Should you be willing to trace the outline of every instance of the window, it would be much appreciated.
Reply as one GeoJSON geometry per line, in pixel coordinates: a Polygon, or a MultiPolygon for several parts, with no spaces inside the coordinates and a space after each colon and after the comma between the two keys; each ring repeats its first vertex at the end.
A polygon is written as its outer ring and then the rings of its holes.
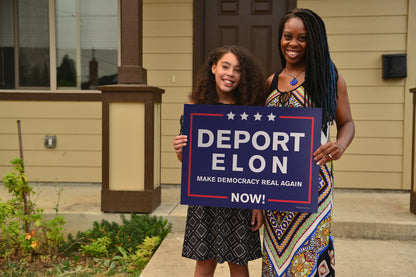
{"type": "Polygon", "coordinates": [[[96,89],[98,85],[112,84],[117,83],[117,59],[118,55],[117,16],[117,0],[0,0],[0,88],[3,89],[82,90],[96,89]]]}
{"type": "Polygon", "coordinates": [[[0,2],[0,88],[4,89],[15,88],[15,67],[14,69],[15,62],[14,55],[15,57],[14,48],[15,43],[14,28],[14,17],[13,0],[4,0],[0,2]]]}
{"type": "Polygon", "coordinates": [[[50,82],[49,65],[50,61],[49,54],[49,43],[48,4],[48,0],[18,0],[17,20],[18,24],[17,33],[18,40],[17,41],[18,54],[17,58],[18,72],[16,77],[18,87],[33,87],[48,88],[50,82]]]}

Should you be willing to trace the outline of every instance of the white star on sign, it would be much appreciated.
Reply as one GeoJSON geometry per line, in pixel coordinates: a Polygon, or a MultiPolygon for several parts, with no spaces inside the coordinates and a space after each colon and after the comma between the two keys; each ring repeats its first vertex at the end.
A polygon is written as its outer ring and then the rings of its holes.
{"type": "Polygon", "coordinates": [[[274,121],[274,120],[276,116],[272,113],[271,112],[268,116],[269,121],[274,121]]]}
{"type": "Polygon", "coordinates": [[[248,114],[245,113],[245,112],[242,114],[240,114],[241,118],[241,120],[247,120],[248,114]]]}
{"type": "Polygon", "coordinates": [[[261,115],[257,112],[258,113],[254,115],[255,119],[255,121],[258,121],[256,120],[261,121],[261,119],[262,115],[261,115]]]}
{"type": "Polygon", "coordinates": [[[228,120],[231,120],[229,119],[234,120],[235,113],[234,115],[231,110],[227,115],[228,116],[228,120]]]}

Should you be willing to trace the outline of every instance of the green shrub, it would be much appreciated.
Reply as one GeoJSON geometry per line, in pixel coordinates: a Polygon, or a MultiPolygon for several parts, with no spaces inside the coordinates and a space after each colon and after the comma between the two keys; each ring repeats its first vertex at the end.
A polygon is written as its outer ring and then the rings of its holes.
{"type": "Polygon", "coordinates": [[[111,239],[108,237],[101,237],[94,241],[90,244],[81,245],[80,247],[81,253],[85,255],[89,255],[95,257],[99,257],[107,255],[108,253],[107,247],[111,244],[111,239]]]}
{"type": "Polygon", "coordinates": [[[134,253],[140,244],[142,244],[146,237],[154,237],[158,236],[162,241],[171,230],[171,224],[166,220],[145,214],[139,214],[130,213],[130,220],[126,219],[125,215],[121,215],[122,223],[121,225],[114,222],[111,223],[106,220],[102,220],[101,223],[95,222],[94,221],[92,229],[84,232],[78,232],[75,239],[69,234],[67,243],[64,247],[71,245],[73,250],[78,250],[79,245],[88,243],[103,237],[107,237],[111,239],[111,244],[107,246],[108,253],[112,255],[117,255],[119,251],[117,247],[122,247],[129,253],[134,253]]]}
{"type": "MultiPolygon", "coordinates": [[[[147,215],[130,214],[130,220],[126,219],[125,215],[121,215],[122,224],[102,220],[100,224],[94,221],[92,229],[84,232],[78,232],[75,239],[70,234],[65,241],[63,234],[64,217],[57,214],[50,221],[46,221],[43,216],[43,210],[38,208],[31,198],[34,193],[24,173],[23,159],[14,159],[12,163],[17,174],[13,172],[6,174],[3,179],[3,184],[12,196],[10,200],[0,203],[0,276],[36,276],[36,272],[48,276],[95,276],[94,273],[110,275],[128,273],[133,276],[138,276],[164,238],[171,231],[171,225],[167,220],[147,215]],[[34,260],[35,273],[31,272],[31,264],[34,260]],[[84,262],[79,262],[81,256],[84,262]],[[35,265],[40,263],[43,267],[35,265]],[[1,263],[7,260],[7,264],[1,263]],[[50,266],[55,263],[55,267],[50,266]]],[[[58,203],[56,209],[58,214],[58,203]]]]}
{"type": "Polygon", "coordinates": [[[57,255],[60,247],[64,240],[63,233],[64,217],[57,215],[49,222],[44,219],[42,209],[37,208],[35,203],[30,199],[35,193],[27,181],[27,178],[24,172],[24,164],[22,159],[17,158],[11,161],[15,171],[6,174],[3,178],[3,184],[12,197],[6,202],[0,202],[0,258],[19,257],[36,254],[42,254],[57,255]]]}
{"type": "Polygon", "coordinates": [[[130,259],[133,265],[144,268],[144,267],[150,259],[153,254],[157,249],[162,241],[160,237],[146,237],[142,244],[140,245],[134,255],[133,256],[132,254],[130,259]]]}

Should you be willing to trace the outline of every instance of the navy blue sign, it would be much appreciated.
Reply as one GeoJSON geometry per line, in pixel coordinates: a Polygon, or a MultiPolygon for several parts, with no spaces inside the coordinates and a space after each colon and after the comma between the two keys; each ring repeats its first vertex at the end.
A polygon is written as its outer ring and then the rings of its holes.
{"type": "Polygon", "coordinates": [[[286,108],[221,105],[201,105],[185,104],[184,109],[184,134],[188,136],[188,145],[183,148],[182,169],[181,202],[183,204],[254,209],[309,212],[317,212],[319,168],[313,160],[312,153],[320,146],[321,130],[321,109],[311,108],[286,108]]]}

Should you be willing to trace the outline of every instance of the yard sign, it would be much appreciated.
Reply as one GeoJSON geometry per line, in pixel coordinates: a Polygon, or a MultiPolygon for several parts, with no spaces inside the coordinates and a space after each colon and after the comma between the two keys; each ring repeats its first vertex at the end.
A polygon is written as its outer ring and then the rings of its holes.
{"type": "Polygon", "coordinates": [[[222,105],[201,105],[185,104],[184,109],[184,127],[183,134],[188,135],[188,143],[183,149],[182,167],[181,204],[270,210],[293,211],[313,213],[317,211],[319,181],[319,168],[313,160],[312,153],[320,146],[321,130],[321,109],[313,108],[287,108],[222,105]]]}

